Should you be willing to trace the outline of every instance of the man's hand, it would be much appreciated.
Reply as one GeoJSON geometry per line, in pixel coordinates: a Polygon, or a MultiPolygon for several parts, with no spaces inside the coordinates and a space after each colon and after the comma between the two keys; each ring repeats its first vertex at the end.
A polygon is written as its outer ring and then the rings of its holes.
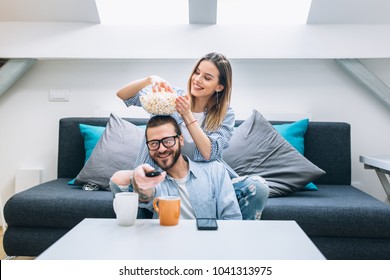
{"type": "Polygon", "coordinates": [[[165,171],[160,174],[159,176],[151,177],[147,177],[144,173],[154,171],[154,168],[147,164],[143,164],[139,166],[134,170],[134,180],[140,190],[147,190],[152,189],[157,185],[163,181],[165,179],[166,173],[165,171]]]}
{"type": "Polygon", "coordinates": [[[155,192],[155,186],[162,182],[165,179],[166,173],[164,170],[159,176],[151,177],[147,177],[144,173],[154,171],[154,168],[147,164],[139,165],[134,171],[133,178],[133,182],[134,191],[139,194],[139,200],[143,202],[147,202],[151,200],[154,196],[155,192]]]}

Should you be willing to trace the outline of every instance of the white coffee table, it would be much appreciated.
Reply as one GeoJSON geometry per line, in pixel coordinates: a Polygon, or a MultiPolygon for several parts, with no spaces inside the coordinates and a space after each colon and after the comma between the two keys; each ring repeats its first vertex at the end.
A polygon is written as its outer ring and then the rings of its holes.
{"type": "Polygon", "coordinates": [[[307,260],[312,259],[321,260],[325,259],[324,257],[295,221],[218,221],[218,231],[197,231],[195,220],[181,220],[177,226],[160,226],[158,220],[137,220],[135,225],[130,227],[118,226],[115,219],[85,219],[39,256],[37,260],[151,260],[155,259],[164,260],[255,260],[259,259],[276,260],[307,260]]]}

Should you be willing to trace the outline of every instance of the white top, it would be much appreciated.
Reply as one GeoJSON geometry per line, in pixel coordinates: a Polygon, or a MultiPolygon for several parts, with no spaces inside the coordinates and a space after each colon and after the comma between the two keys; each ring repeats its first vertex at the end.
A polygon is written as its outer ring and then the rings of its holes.
{"type": "MultiPolygon", "coordinates": [[[[182,154],[183,154],[187,155],[193,161],[194,157],[195,144],[186,126],[185,122],[182,122],[180,126],[184,140],[184,146],[182,149],[182,154]]],[[[201,125],[205,118],[205,116],[203,112],[199,113],[193,113],[193,114],[199,125],[201,125]]]]}
{"type": "Polygon", "coordinates": [[[180,198],[180,218],[183,219],[195,219],[195,214],[190,202],[189,197],[187,190],[186,183],[188,181],[189,177],[189,173],[187,173],[187,174],[184,178],[180,179],[174,179],[178,186],[178,190],[180,198]]]}

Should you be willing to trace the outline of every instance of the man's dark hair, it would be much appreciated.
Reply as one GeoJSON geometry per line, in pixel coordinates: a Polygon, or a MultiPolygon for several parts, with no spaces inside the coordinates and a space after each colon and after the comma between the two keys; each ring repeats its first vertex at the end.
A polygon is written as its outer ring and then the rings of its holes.
{"type": "Polygon", "coordinates": [[[146,126],[145,135],[145,139],[147,139],[147,134],[148,128],[158,127],[159,126],[170,123],[171,124],[174,126],[175,131],[177,135],[181,135],[181,130],[177,122],[172,116],[168,115],[156,115],[152,117],[151,117],[148,122],[146,126]]]}

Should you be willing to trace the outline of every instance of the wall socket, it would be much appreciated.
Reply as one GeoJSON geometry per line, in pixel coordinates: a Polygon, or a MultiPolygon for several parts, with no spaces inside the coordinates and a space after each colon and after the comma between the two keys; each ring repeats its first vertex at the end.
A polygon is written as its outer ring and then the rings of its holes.
{"type": "Polygon", "coordinates": [[[65,102],[69,101],[69,89],[51,89],[49,93],[49,101],[56,102],[65,102]]]}

